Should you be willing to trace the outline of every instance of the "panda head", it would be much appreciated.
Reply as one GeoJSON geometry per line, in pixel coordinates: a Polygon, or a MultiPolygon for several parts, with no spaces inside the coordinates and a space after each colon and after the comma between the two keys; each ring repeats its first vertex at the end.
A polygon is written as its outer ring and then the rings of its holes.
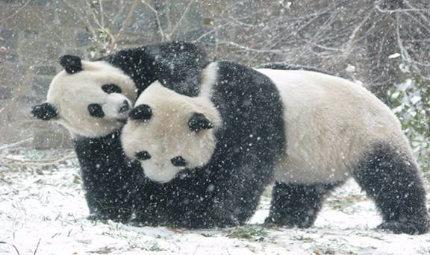
{"type": "Polygon", "coordinates": [[[161,183],[169,182],[180,172],[185,169],[192,169],[204,166],[208,163],[214,152],[216,144],[215,133],[220,126],[221,120],[218,112],[209,99],[188,97],[174,92],[164,87],[157,81],[150,85],[138,98],[135,107],[131,110],[129,118],[122,132],[122,145],[127,156],[140,162],[147,177],[161,183]]]}
{"type": "Polygon", "coordinates": [[[94,137],[99,137],[109,134],[123,126],[127,118],[133,102],[136,97],[136,86],[129,76],[125,75],[121,70],[103,61],[99,61],[93,62],[83,61],[78,57],[67,55],[60,58],[60,63],[65,70],[55,76],[50,85],[47,97],[47,101],[32,108],[32,113],[36,118],[44,120],[56,120],[67,128],[73,136],[94,137]]]}

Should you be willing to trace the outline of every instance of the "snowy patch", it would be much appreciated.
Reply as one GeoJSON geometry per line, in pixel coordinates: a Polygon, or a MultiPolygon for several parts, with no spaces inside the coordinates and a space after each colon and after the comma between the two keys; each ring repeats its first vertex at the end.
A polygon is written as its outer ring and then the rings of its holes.
{"type": "Polygon", "coordinates": [[[413,236],[388,234],[372,229],[381,221],[373,205],[364,195],[355,183],[349,182],[343,188],[339,189],[326,201],[325,206],[314,227],[307,229],[264,228],[260,225],[268,213],[270,202],[270,194],[265,194],[257,212],[248,225],[236,228],[208,230],[195,230],[171,229],[163,227],[134,227],[112,222],[91,221],[87,219],[88,212],[79,176],[79,170],[76,159],[61,161],[52,166],[34,164],[35,160],[48,156],[42,152],[16,151],[12,154],[0,154],[0,254],[10,255],[21,254],[39,254],[48,255],[68,254],[72,255],[121,254],[127,255],[148,254],[202,254],[206,255],[217,254],[331,254],[430,254],[430,235],[413,236]],[[30,165],[24,160],[32,160],[30,165]],[[4,161],[5,156],[10,160],[4,161]]]}

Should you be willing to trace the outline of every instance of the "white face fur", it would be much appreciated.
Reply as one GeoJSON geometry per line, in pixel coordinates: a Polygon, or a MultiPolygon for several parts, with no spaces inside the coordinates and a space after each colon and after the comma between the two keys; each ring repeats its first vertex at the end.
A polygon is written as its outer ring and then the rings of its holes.
{"type": "Polygon", "coordinates": [[[183,169],[190,169],[203,166],[210,160],[215,149],[216,143],[215,133],[221,122],[221,117],[208,98],[198,97],[194,98],[181,95],[163,87],[159,82],[154,82],[139,97],[131,114],[133,117],[133,111],[143,107],[151,112],[149,117],[141,119],[130,117],[122,132],[122,143],[126,155],[133,159],[139,160],[147,177],[155,181],[163,183],[170,181],[183,169]],[[200,117],[204,116],[205,121],[210,121],[211,127],[202,128],[197,131],[190,128],[189,122],[195,114],[200,117]]]}
{"type": "Polygon", "coordinates": [[[47,98],[47,102],[55,106],[58,112],[58,117],[56,120],[63,125],[71,132],[72,136],[97,137],[106,135],[120,128],[123,124],[128,115],[129,111],[125,105],[131,106],[136,97],[136,88],[133,81],[119,69],[103,61],[92,62],[82,61],[82,66],[83,70],[73,74],[70,74],[65,71],[60,72],[51,82],[47,98]]]}

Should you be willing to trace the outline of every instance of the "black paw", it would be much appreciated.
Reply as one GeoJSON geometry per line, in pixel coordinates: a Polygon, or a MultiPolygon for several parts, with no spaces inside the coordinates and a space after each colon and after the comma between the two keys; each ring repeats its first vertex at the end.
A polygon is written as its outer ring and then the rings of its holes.
{"type": "Polygon", "coordinates": [[[274,227],[295,228],[308,228],[312,226],[313,224],[313,220],[312,222],[308,219],[304,219],[302,220],[285,218],[281,219],[273,219],[275,218],[269,216],[265,219],[264,224],[265,227],[273,228],[274,227]]]}
{"type": "Polygon", "coordinates": [[[381,224],[377,227],[377,229],[391,232],[395,234],[402,234],[417,235],[424,234],[428,232],[430,227],[430,223],[428,220],[420,221],[411,221],[407,220],[409,221],[395,221],[385,222],[381,224]]]}
{"type": "Polygon", "coordinates": [[[106,222],[104,221],[111,220],[115,222],[126,223],[128,223],[131,219],[131,214],[127,212],[120,212],[116,211],[114,212],[108,211],[110,212],[105,211],[107,212],[99,212],[91,213],[87,218],[88,220],[95,221],[101,221],[106,222]]]}
{"type": "Polygon", "coordinates": [[[110,219],[105,215],[104,215],[97,213],[93,213],[88,216],[87,215],[87,220],[94,221],[98,221],[105,222],[110,219]]]}

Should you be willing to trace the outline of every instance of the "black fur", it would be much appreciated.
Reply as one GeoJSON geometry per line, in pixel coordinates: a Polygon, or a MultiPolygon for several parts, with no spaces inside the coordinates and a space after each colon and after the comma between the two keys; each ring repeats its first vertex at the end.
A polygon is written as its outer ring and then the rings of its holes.
{"type": "Polygon", "coordinates": [[[142,161],[145,160],[151,159],[152,156],[150,155],[148,151],[139,151],[141,152],[137,152],[135,156],[136,156],[137,159],[142,161]]]}
{"type": "Polygon", "coordinates": [[[103,85],[102,86],[102,90],[108,94],[115,93],[122,93],[122,90],[118,85],[114,84],[105,84],[103,85]]]}
{"type": "Polygon", "coordinates": [[[187,165],[187,161],[181,156],[177,156],[171,159],[172,166],[173,165],[179,167],[185,167],[187,165]]]}
{"type": "Polygon", "coordinates": [[[72,74],[76,73],[83,70],[81,60],[79,57],[75,56],[67,55],[63,55],[65,56],[60,57],[60,65],[65,69],[67,73],[72,74]]]}
{"type": "Polygon", "coordinates": [[[106,61],[119,68],[132,78],[136,84],[139,94],[153,82],[158,80],[166,87],[175,91],[175,92],[189,96],[195,96],[199,93],[200,75],[200,71],[209,63],[205,52],[197,46],[193,44],[185,42],[169,42],[130,49],[122,50],[105,58],[106,61]]]}
{"type": "Polygon", "coordinates": [[[212,122],[203,114],[199,113],[194,113],[193,115],[188,122],[188,125],[191,131],[197,132],[203,129],[211,129],[214,127],[212,122]]]}
{"type": "Polygon", "coordinates": [[[216,193],[214,194],[217,202],[207,206],[214,207],[214,211],[223,212],[230,212],[241,223],[249,219],[255,211],[264,188],[273,180],[274,163],[284,154],[285,143],[282,99],[278,90],[268,77],[252,69],[231,62],[218,62],[218,68],[217,83],[212,87],[211,99],[215,106],[219,110],[223,120],[223,127],[216,133],[217,146],[208,168],[214,175],[216,193]]]}
{"type": "Polygon", "coordinates": [[[88,110],[89,115],[96,118],[102,118],[106,115],[105,114],[100,104],[89,104],[87,108],[88,110]]]}
{"type": "Polygon", "coordinates": [[[322,208],[322,204],[327,194],[336,187],[341,184],[289,184],[276,182],[272,194],[271,207],[269,217],[265,219],[265,224],[292,227],[306,228],[311,227],[316,219],[317,215],[322,208]]]}
{"type": "Polygon", "coordinates": [[[417,167],[414,161],[406,155],[391,146],[384,144],[378,144],[366,155],[362,158],[354,172],[355,178],[359,184],[374,201],[383,217],[383,223],[378,227],[395,233],[422,234],[428,232],[430,226],[429,217],[425,202],[425,190],[421,181],[417,167]]]}
{"type": "Polygon", "coordinates": [[[265,76],[251,69],[236,64],[220,61],[217,81],[213,88],[211,99],[220,112],[223,119],[223,125],[216,134],[218,144],[210,161],[205,167],[188,170],[183,174],[166,184],[147,185],[136,199],[136,221],[145,224],[159,224],[177,227],[196,228],[202,228],[231,226],[242,224],[252,216],[255,211],[264,188],[273,180],[273,171],[274,163],[284,152],[285,139],[284,134],[284,125],[282,117],[283,108],[279,93],[274,84],[265,76]]]}
{"type": "Polygon", "coordinates": [[[149,121],[152,116],[152,110],[150,107],[150,106],[143,104],[144,105],[140,105],[132,109],[129,114],[129,117],[134,120],[149,121]]]}
{"type": "Polygon", "coordinates": [[[37,105],[32,107],[31,112],[33,116],[39,119],[44,120],[49,120],[54,119],[58,117],[58,111],[56,108],[56,107],[49,103],[43,103],[39,105],[37,105]]]}
{"type": "MultiPolygon", "coordinates": [[[[92,214],[102,218],[124,221],[130,218],[135,206],[133,198],[138,197],[137,202],[140,208],[140,215],[148,213],[145,219],[146,224],[154,225],[169,222],[163,214],[157,215],[160,201],[174,195],[168,192],[162,193],[161,186],[150,182],[141,175],[137,174],[143,172],[140,165],[132,164],[125,158],[118,135],[119,130],[110,135],[99,138],[81,138],[75,141],[75,149],[82,169],[83,185],[86,192],[87,202],[92,214]],[[152,204],[152,197],[145,201],[146,191],[150,192],[161,192],[160,196],[155,200],[156,204],[152,204]]],[[[197,95],[200,86],[199,79],[200,72],[208,62],[206,53],[198,47],[192,44],[184,42],[171,42],[141,47],[139,48],[122,50],[103,59],[122,70],[133,79],[140,93],[154,81],[158,79],[166,86],[178,92],[191,96],[197,95]]],[[[74,73],[82,69],[81,62],[78,57],[64,56],[59,61],[68,73],[74,73]]],[[[173,200],[167,200],[173,204],[173,200]]]]}
{"type": "Polygon", "coordinates": [[[112,134],[98,138],[85,138],[74,140],[75,149],[81,168],[81,173],[87,201],[92,216],[99,218],[126,222],[131,218],[133,209],[133,195],[136,191],[138,176],[143,174],[140,165],[132,162],[126,158],[122,150],[121,143],[119,138],[120,132],[117,131],[112,134]]]}

